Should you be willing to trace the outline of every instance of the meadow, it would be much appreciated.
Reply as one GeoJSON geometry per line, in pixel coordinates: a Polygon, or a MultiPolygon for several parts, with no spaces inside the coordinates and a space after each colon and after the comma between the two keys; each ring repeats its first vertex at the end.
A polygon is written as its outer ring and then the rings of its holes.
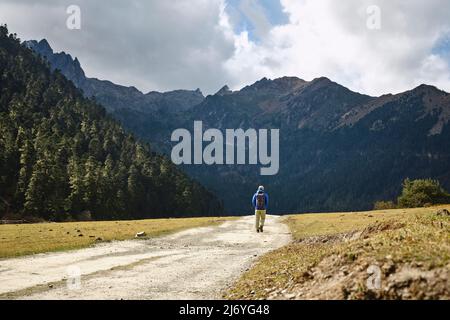
{"type": "Polygon", "coordinates": [[[137,232],[145,232],[145,238],[161,236],[190,228],[210,226],[217,225],[231,218],[217,217],[203,217],[199,218],[155,219],[124,221],[100,221],[78,222],[52,223],[20,224],[14,224],[0,225],[0,258],[4,258],[34,254],[55,251],[60,251],[84,248],[102,242],[134,239],[137,232]]]}

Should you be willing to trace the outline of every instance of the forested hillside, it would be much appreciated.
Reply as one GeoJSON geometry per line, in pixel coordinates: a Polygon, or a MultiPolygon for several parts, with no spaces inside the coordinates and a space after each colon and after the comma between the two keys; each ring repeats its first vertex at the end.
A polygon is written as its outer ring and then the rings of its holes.
{"type": "Polygon", "coordinates": [[[130,135],[126,133],[116,121],[106,115],[105,109],[94,101],[84,98],[81,92],[58,71],[52,72],[47,63],[19,41],[15,35],[9,34],[6,26],[0,26],[0,216],[30,216],[53,220],[63,220],[80,218],[107,219],[122,219],[164,216],[203,215],[220,215],[222,211],[221,203],[205,189],[182,173],[166,158],[152,153],[147,145],[139,143],[130,135]]]}

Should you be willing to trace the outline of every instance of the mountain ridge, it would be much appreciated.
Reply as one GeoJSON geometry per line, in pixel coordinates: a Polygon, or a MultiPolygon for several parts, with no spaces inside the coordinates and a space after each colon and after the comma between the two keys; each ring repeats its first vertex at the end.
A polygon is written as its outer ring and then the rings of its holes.
{"type": "MultiPolygon", "coordinates": [[[[374,201],[394,199],[400,190],[403,179],[428,177],[440,179],[444,187],[450,187],[450,102],[450,94],[433,86],[423,84],[405,92],[375,97],[355,92],[325,77],[321,77],[308,81],[295,77],[283,77],[275,79],[264,78],[233,92],[226,85],[213,95],[199,97],[186,106],[179,106],[176,100],[168,100],[162,93],[153,93],[155,107],[139,106],[135,108],[136,100],[127,106],[109,111],[129,130],[145,141],[151,142],[159,152],[169,154],[173,145],[170,141],[171,132],[178,128],[191,128],[194,120],[202,120],[205,127],[222,129],[235,128],[280,128],[280,173],[273,177],[259,177],[255,166],[214,166],[208,167],[182,166],[187,173],[202,183],[224,200],[227,213],[249,212],[250,206],[247,199],[257,185],[266,184],[272,194],[271,209],[280,213],[315,211],[357,210],[370,209],[374,201]],[[167,105],[171,105],[176,112],[169,112],[167,105]]],[[[113,96],[103,97],[102,104],[112,103],[113,96]]]]}
{"type": "Polygon", "coordinates": [[[162,111],[158,108],[167,108],[163,111],[175,112],[188,109],[192,106],[200,102],[204,97],[200,89],[192,90],[176,90],[162,93],[154,91],[143,93],[133,86],[125,86],[117,84],[107,80],[100,80],[96,78],[87,78],[77,58],[73,58],[70,54],[63,52],[55,53],[45,38],[39,41],[33,40],[24,41],[24,45],[36,52],[49,61],[50,65],[53,70],[58,69],[79,88],[81,89],[86,97],[95,97],[97,101],[103,104],[107,110],[112,112],[119,109],[126,108],[150,113],[157,111],[162,111]],[[175,104],[176,109],[172,108],[175,104]],[[163,106],[160,105],[163,100],[163,106]]]}

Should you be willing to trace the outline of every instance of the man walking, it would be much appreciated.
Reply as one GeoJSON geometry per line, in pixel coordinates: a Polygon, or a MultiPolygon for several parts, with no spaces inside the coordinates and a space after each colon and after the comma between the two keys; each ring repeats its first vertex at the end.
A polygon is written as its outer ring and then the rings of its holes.
{"type": "Polygon", "coordinates": [[[267,193],[265,193],[264,188],[263,186],[259,186],[257,191],[254,195],[252,199],[252,204],[255,209],[256,223],[256,230],[258,233],[263,231],[264,224],[265,220],[266,212],[268,205],[269,198],[267,193]]]}

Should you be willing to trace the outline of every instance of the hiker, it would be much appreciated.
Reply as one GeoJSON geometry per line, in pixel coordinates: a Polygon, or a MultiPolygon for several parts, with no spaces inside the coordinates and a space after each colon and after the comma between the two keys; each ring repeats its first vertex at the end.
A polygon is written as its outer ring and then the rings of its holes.
{"type": "Polygon", "coordinates": [[[265,220],[266,212],[268,205],[269,198],[267,193],[265,193],[264,188],[263,186],[259,186],[257,191],[254,195],[252,199],[252,204],[255,209],[256,223],[256,230],[258,233],[263,231],[264,224],[265,220]]]}

